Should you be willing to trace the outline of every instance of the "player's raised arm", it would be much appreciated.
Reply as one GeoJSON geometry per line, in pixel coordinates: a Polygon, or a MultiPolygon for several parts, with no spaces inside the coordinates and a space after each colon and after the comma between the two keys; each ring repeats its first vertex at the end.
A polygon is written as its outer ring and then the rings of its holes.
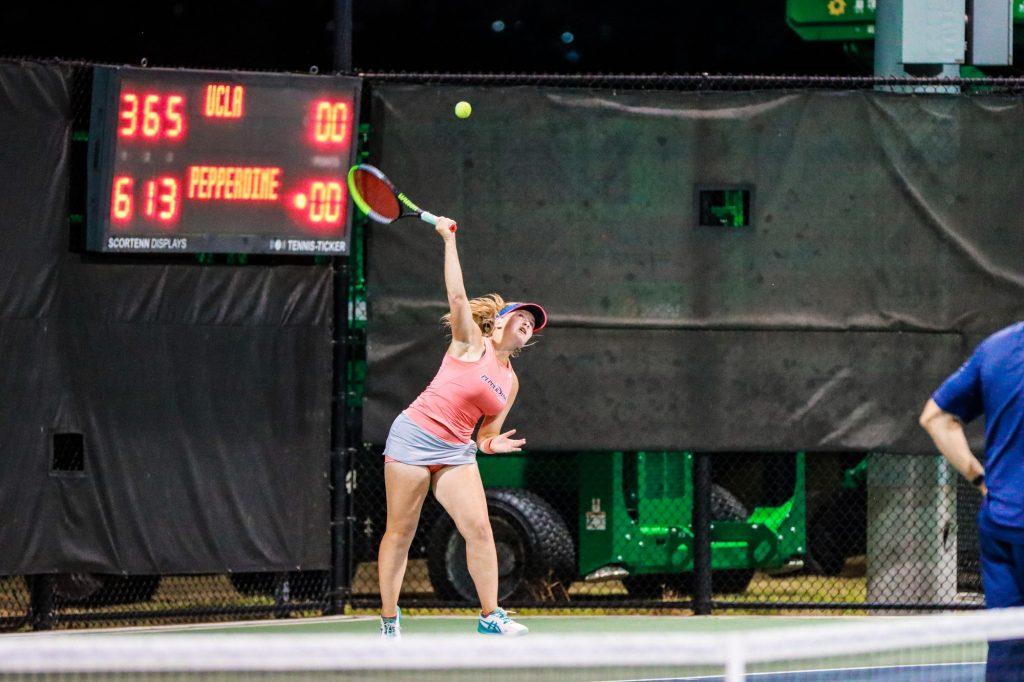
{"type": "Polygon", "coordinates": [[[456,244],[456,232],[451,229],[455,223],[448,218],[438,216],[435,229],[444,241],[445,248],[444,259],[444,273],[447,297],[450,310],[450,319],[453,345],[462,344],[452,350],[463,351],[482,345],[482,334],[478,325],[474,322],[465,287],[456,244]]]}

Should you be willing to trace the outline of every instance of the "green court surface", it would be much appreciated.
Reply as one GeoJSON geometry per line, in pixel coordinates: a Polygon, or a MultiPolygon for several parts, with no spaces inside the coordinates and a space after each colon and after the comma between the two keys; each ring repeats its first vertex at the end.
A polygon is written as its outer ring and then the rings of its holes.
{"type": "MultiPolygon", "coordinates": [[[[635,616],[599,615],[595,616],[526,616],[515,618],[536,634],[587,633],[676,633],[693,632],[704,633],[737,631],[781,627],[808,626],[829,623],[849,623],[867,619],[859,617],[708,616],[635,616]]],[[[372,616],[358,616],[287,621],[258,622],[249,624],[238,624],[168,627],[133,630],[140,633],[150,632],[194,634],[219,633],[309,633],[370,634],[378,632],[379,619],[372,616]]],[[[471,616],[402,616],[403,635],[475,633],[476,619],[471,616]]],[[[889,617],[872,617],[876,623],[889,617]]]]}

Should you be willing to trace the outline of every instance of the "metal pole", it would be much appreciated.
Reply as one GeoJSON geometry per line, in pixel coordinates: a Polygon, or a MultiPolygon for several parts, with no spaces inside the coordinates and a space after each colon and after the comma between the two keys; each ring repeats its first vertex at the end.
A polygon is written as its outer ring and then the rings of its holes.
{"type": "Polygon", "coordinates": [[[348,544],[349,509],[350,503],[347,482],[351,462],[347,446],[347,420],[348,310],[349,266],[347,258],[337,258],[332,261],[334,303],[332,339],[333,353],[333,393],[331,405],[331,527],[332,562],[330,599],[327,611],[333,614],[342,614],[350,591],[348,544]]]}
{"type": "Polygon", "coordinates": [[[697,452],[694,457],[693,488],[693,510],[692,515],[694,539],[694,581],[693,609],[696,615],[709,615],[712,611],[712,571],[710,534],[711,514],[711,477],[710,454],[697,452]]]}
{"type": "Polygon", "coordinates": [[[739,635],[731,635],[726,646],[727,652],[727,658],[724,675],[724,682],[743,682],[746,678],[746,667],[745,652],[739,635]]]}
{"type": "Polygon", "coordinates": [[[907,77],[908,75],[903,68],[902,61],[902,0],[879,0],[876,8],[875,31],[874,75],[878,77],[907,77]]]}
{"type": "Polygon", "coordinates": [[[278,572],[273,576],[274,584],[274,593],[275,605],[277,609],[275,612],[275,618],[288,618],[291,614],[289,608],[291,601],[291,589],[292,591],[291,578],[287,572],[278,572]]]}
{"type": "Polygon", "coordinates": [[[51,574],[41,574],[33,576],[27,576],[30,587],[30,618],[32,629],[37,631],[52,630],[56,622],[55,613],[55,576],[51,574]]]}
{"type": "Polygon", "coordinates": [[[352,73],[352,36],[353,32],[352,15],[352,0],[335,0],[334,5],[334,71],[344,73],[352,73]]]}
{"type": "MultiPolygon", "coordinates": [[[[874,76],[884,78],[906,78],[913,75],[948,78],[958,78],[960,73],[959,64],[934,64],[926,67],[929,72],[912,74],[907,71],[903,59],[904,35],[904,0],[878,0],[875,21],[875,35],[874,76]]],[[[879,86],[875,89],[896,92],[912,92],[916,90],[954,93],[960,91],[954,85],[937,89],[933,86],[926,88],[911,86],[879,86]]]]}

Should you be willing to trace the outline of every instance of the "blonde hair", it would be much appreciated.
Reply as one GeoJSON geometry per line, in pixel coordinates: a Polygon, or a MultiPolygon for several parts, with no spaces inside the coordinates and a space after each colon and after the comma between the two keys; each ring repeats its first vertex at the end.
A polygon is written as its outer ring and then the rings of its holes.
{"type": "MultiPolygon", "coordinates": [[[[473,319],[485,337],[489,337],[493,332],[497,313],[507,304],[497,292],[480,297],[471,299],[469,303],[473,319]]],[[[442,316],[441,321],[446,329],[451,330],[451,312],[442,316]]]]}

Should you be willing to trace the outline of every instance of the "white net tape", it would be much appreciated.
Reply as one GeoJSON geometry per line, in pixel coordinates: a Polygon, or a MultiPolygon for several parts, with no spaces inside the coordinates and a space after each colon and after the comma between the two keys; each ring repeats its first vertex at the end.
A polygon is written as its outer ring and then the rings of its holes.
{"type": "Polygon", "coordinates": [[[108,672],[183,673],[214,672],[479,670],[483,666],[490,670],[541,669],[545,670],[659,668],[705,665],[721,672],[715,674],[730,682],[742,679],[753,665],[775,662],[811,662],[837,658],[940,648],[961,648],[975,658],[985,642],[1024,639],[1024,608],[993,611],[800,626],[715,634],[532,635],[515,639],[474,635],[408,635],[397,643],[363,635],[161,633],[157,634],[41,634],[0,636],[0,675],[108,672]]]}

